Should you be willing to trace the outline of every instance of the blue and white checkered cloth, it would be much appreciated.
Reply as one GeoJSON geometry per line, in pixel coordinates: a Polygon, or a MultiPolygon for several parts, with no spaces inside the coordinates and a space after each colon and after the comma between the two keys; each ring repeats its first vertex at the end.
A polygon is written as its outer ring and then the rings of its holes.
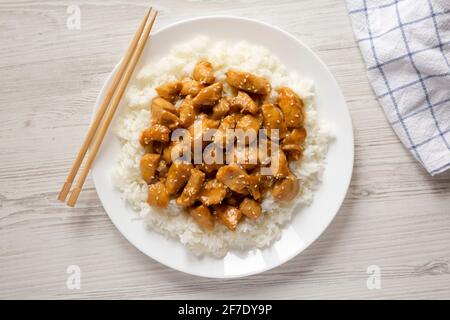
{"type": "Polygon", "coordinates": [[[367,65],[368,77],[389,121],[402,142],[432,176],[450,168],[450,0],[347,0],[347,6],[357,41],[367,65]]]}

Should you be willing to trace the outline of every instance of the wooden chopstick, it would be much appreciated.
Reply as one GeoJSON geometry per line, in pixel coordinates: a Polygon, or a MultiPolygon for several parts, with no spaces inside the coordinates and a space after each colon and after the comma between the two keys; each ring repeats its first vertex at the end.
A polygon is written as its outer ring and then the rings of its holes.
{"type": "Polygon", "coordinates": [[[62,187],[57,199],[64,202],[69,192],[75,177],[78,171],[97,130],[102,119],[105,113],[121,79],[137,46],[149,17],[152,8],[150,6],[144,18],[140,24],[128,48],[120,66],[114,77],[105,97],[102,102],[90,127],[83,143],[79,151],[63,186],[62,187]]]}
{"type": "Polygon", "coordinates": [[[83,185],[94,160],[114,115],[118,105],[123,95],[143,50],[147,41],[158,12],[156,10],[150,22],[146,27],[134,53],[130,61],[123,78],[121,80],[117,92],[115,92],[110,108],[107,110],[106,117],[103,122],[96,135],[92,145],[85,165],[82,171],[75,187],[71,194],[67,203],[72,208],[75,204],[81,191],[83,185]]]}

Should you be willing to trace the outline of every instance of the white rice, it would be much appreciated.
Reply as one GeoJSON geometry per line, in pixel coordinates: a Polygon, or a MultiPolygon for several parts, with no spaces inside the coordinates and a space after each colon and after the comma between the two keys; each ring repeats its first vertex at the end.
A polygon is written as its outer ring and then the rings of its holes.
{"type": "Polygon", "coordinates": [[[289,73],[285,66],[265,48],[244,42],[232,43],[223,41],[217,42],[204,37],[200,37],[173,47],[167,56],[143,68],[138,74],[136,82],[128,89],[125,115],[119,122],[117,134],[122,143],[122,148],[112,175],[114,184],[120,191],[124,199],[150,228],[170,237],[176,238],[199,255],[207,253],[221,258],[231,249],[244,249],[254,247],[262,248],[268,246],[278,239],[282,228],[290,219],[297,204],[304,206],[309,205],[313,199],[313,193],[320,181],[325,165],[325,159],[331,135],[325,125],[319,122],[318,117],[313,101],[313,82],[300,80],[297,74],[289,73]],[[225,79],[225,73],[230,67],[254,73],[269,79],[273,87],[271,99],[276,100],[276,89],[281,86],[288,86],[298,93],[304,100],[307,115],[305,125],[308,134],[305,144],[304,158],[299,162],[291,164],[291,170],[300,178],[301,190],[295,201],[286,204],[275,201],[271,198],[266,198],[262,204],[262,215],[255,221],[242,220],[235,232],[230,231],[224,226],[218,223],[212,232],[202,230],[189,215],[172,200],[166,210],[152,208],[146,203],[147,187],[140,174],[139,163],[144,151],[138,142],[141,131],[150,125],[150,103],[156,94],[154,88],[165,82],[179,79],[191,73],[196,62],[202,58],[206,58],[213,64],[218,80],[225,79]]]}

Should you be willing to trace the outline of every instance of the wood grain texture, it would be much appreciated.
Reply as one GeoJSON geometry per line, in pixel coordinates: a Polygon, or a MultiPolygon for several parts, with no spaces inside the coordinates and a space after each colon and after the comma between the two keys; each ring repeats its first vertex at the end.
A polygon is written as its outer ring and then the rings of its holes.
{"type": "Polygon", "coordinates": [[[284,265],[266,273],[238,280],[215,280],[198,278],[173,271],[146,257],[125,240],[107,218],[89,178],[75,210],[56,202],[57,194],[87,129],[93,104],[104,80],[123,53],[147,5],[147,1],[2,1],[0,5],[0,186],[0,298],[140,298],[257,298],[291,299],[308,298],[395,298],[450,298],[450,172],[431,178],[403,147],[388,124],[367,80],[364,66],[352,33],[344,2],[339,0],[225,1],[189,1],[175,0],[153,1],[160,14],[156,28],[190,17],[217,14],[235,15],[257,19],[276,25],[298,37],[313,49],[330,68],[342,88],[352,115],[355,132],[355,165],[353,179],[346,199],[338,215],[320,239],[300,255],[284,265]],[[70,265],[79,265],[82,271],[82,286],[80,290],[68,290],[66,268],[70,265]],[[66,26],[68,4],[78,4],[81,9],[81,30],[71,31],[66,26]],[[381,290],[367,290],[368,265],[378,265],[381,269],[381,290]]]}

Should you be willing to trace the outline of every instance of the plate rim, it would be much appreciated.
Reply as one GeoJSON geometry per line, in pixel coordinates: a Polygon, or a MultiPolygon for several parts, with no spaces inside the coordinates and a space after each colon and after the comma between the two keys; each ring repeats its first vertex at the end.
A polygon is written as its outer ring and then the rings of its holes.
{"type": "MultiPolygon", "coordinates": [[[[299,248],[283,258],[273,265],[265,267],[259,270],[244,272],[240,274],[224,275],[226,274],[218,275],[207,275],[193,271],[188,271],[171,264],[162,261],[150,255],[137,243],[128,237],[121,226],[111,216],[106,209],[102,198],[99,193],[97,180],[91,171],[91,174],[96,192],[104,210],[113,224],[124,238],[143,254],[164,266],[180,272],[204,278],[215,279],[226,279],[241,278],[262,273],[273,269],[282,265],[291,260],[312,245],[324,233],[341,209],[343,203],[346,198],[352,179],[354,168],[354,130],[352,118],[347,102],[340,86],[336,79],[327,66],[317,54],[306,44],[288,32],[277,26],[258,20],[244,17],[229,15],[206,15],[197,17],[180,20],[161,27],[152,32],[150,36],[163,32],[168,29],[200,20],[220,19],[237,20],[258,24],[262,26],[276,30],[301,46],[309,52],[322,67],[338,90],[338,93],[346,108],[346,116],[351,128],[349,137],[351,148],[349,156],[351,160],[350,167],[350,171],[345,182],[345,192],[337,203],[337,209],[330,219],[324,223],[315,237],[303,247],[299,246],[299,248]]],[[[104,93],[118,69],[122,59],[120,59],[106,78],[97,96],[91,117],[92,121],[99,106],[104,93]]],[[[135,70],[133,74],[135,75],[138,70],[135,70]]]]}

